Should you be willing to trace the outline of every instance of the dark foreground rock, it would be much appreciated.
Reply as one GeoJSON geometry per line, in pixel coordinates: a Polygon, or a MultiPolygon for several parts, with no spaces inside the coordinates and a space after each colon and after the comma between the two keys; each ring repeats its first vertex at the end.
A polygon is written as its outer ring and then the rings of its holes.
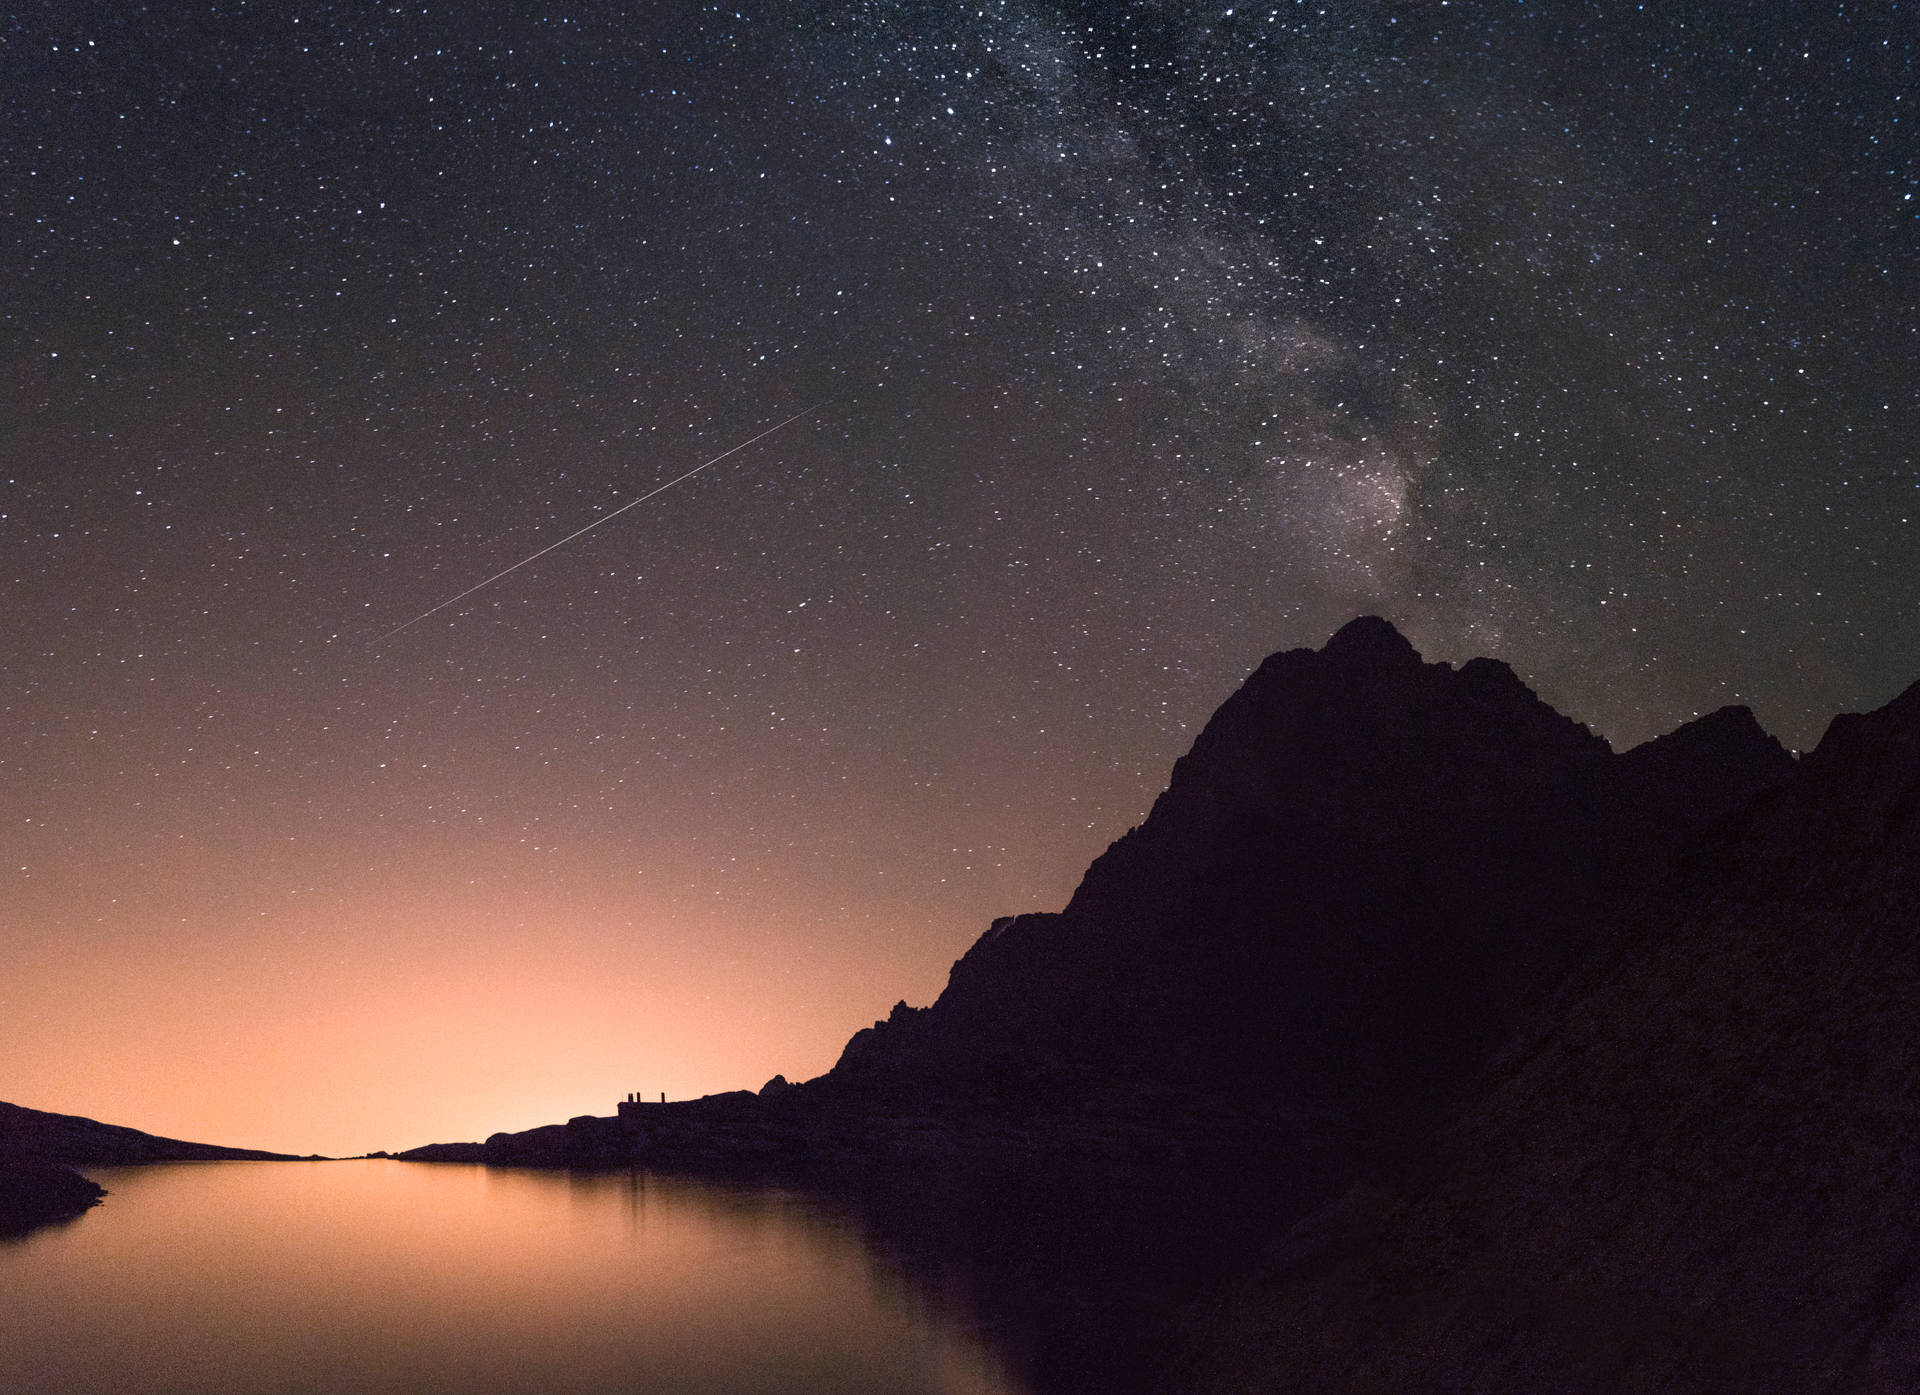
{"type": "Polygon", "coordinates": [[[1600,1395],[1604,1392],[1911,1392],[1920,1383],[1920,981],[1920,684],[1877,713],[1838,718],[1792,780],[1698,841],[1670,897],[1574,978],[1557,1010],[1509,1048],[1462,1102],[1419,1162],[1355,1188],[1269,1248],[1193,1333],[1190,1349],[1212,1362],[1203,1390],[1294,1394],[1467,1390],[1502,1395],[1600,1395]]]}
{"type": "Polygon", "coordinates": [[[95,1205],[107,1194],[103,1188],[67,1168],[34,1161],[0,1159],[0,1236],[19,1235],[43,1225],[76,1216],[95,1205]]]}

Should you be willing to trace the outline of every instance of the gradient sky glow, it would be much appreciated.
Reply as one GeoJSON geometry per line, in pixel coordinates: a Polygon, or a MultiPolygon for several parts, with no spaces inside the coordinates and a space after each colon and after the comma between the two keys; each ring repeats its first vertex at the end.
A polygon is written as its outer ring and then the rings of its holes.
{"type": "Polygon", "coordinates": [[[327,1153],[396,1148],[606,1112],[628,1088],[681,1096],[815,1074],[896,998],[925,1003],[991,916],[1062,905],[1087,860],[1142,815],[1199,724],[1261,657],[1378,611],[1432,658],[1504,657],[1547,698],[1623,747],[1734,700],[1794,747],[1920,676],[1920,321],[1914,12],[1898,4],[1129,3],[505,5],[78,4],[0,20],[0,957],[0,1098],[207,1141],[327,1153]],[[814,402],[808,417],[391,638],[392,628],[814,402]]]}

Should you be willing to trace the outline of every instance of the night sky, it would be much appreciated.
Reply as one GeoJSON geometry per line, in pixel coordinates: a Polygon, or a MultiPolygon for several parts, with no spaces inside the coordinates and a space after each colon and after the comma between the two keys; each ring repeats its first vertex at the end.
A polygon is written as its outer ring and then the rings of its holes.
{"type": "Polygon", "coordinates": [[[1737,700],[1792,747],[1920,677],[1920,263],[1915,10],[1902,4],[1373,2],[553,5],[27,3],[0,22],[0,962],[0,1098],[214,1142],[329,1152],[418,1145],[604,1112],[629,1088],[680,1096],[816,1074],[897,997],[924,1004],[991,916],[1061,906],[1089,858],[1141,817],[1199,725],[1261,658],[1377,611],[1435,660],[1493,654],[1620,748],[1737,700]],[[383,642],[394,627],[806,407],[809,415],[383,642]]]}

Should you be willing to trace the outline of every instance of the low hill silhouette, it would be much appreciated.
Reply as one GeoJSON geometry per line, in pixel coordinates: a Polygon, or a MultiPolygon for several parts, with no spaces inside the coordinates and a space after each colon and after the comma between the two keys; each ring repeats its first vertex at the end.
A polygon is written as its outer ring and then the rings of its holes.
{"type": "Polygon", "coordinates": [[[84,1117],[44,1112],[0,1101],[0,1234],[18,1233],[52,1221],[76,1215],[98,1203],[106,1193],[97,1184],[72,1171],[72,1166],[103,1166],[187,1161],[250,1160],[293,1160],[291,1155],[189,1142],[151,1135],[131,1128],[105,1124],[84,1117]]]}
{"type": "Polygon", "coordinates": [[[0,1102],[0,1159],[30,1160],[60,1164],[125,1165],[168,1162],[236,1160],[314,1160],[287,1154],[198,1143],[152,1135],[128,1127],[105,1124],[85,1117],[46,1112],[0,1102]]]}

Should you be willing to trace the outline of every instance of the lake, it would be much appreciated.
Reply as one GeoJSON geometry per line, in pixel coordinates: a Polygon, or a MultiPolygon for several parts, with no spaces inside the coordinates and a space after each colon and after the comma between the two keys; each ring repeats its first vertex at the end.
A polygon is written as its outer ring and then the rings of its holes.
{"type": "Polygon", "coordinates": [[[937,1306],[866,1248],[853,1226],[787,1192],[728,1188],[640,1173],[585,1175],[372,1160],[316,1163],[209,1163],[81,1169],[111,1193],[105,1203],[72,1222],[0,1243],[0,1388],[51,1395],[594,1395],[754,1395],[1025,1395],[959,1312],[937,1306]]]}

